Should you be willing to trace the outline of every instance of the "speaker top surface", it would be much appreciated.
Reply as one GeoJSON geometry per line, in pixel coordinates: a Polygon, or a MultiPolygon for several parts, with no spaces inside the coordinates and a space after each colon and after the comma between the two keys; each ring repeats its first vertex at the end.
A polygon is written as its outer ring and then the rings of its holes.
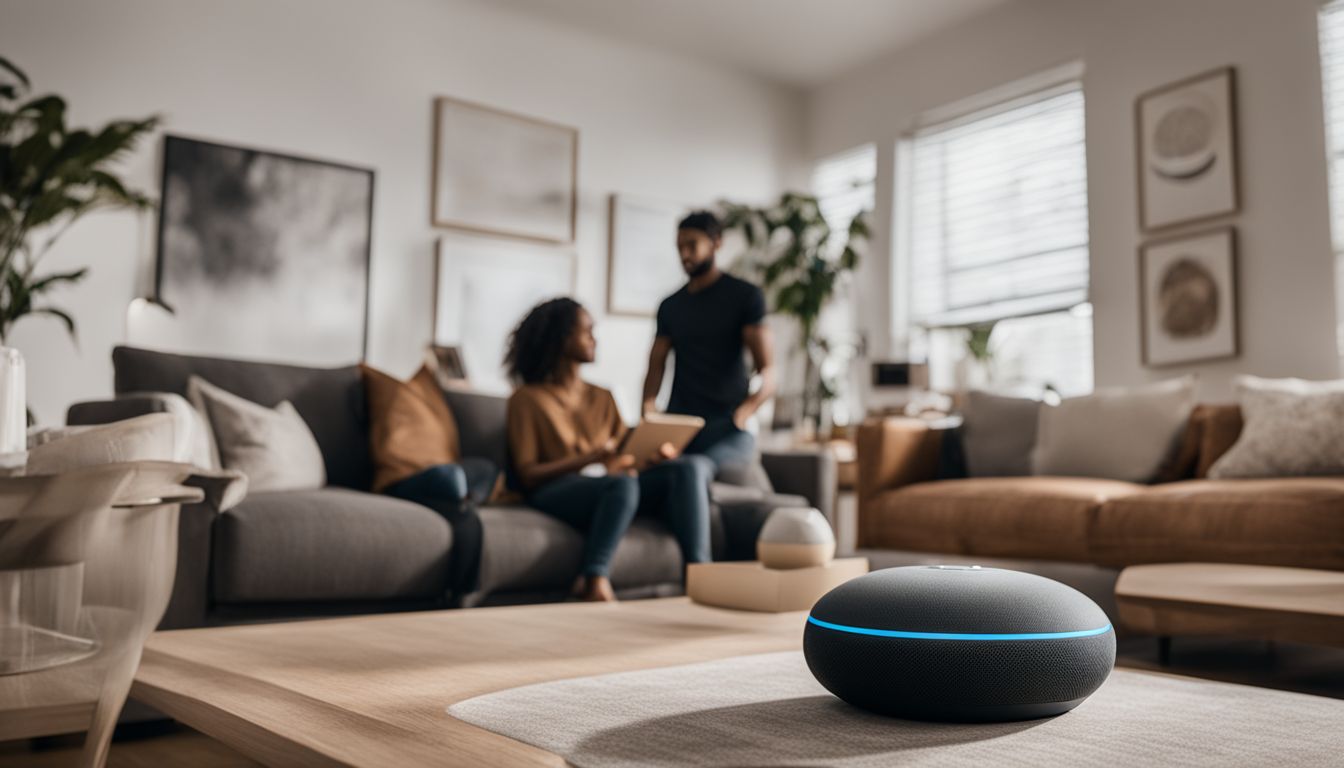
{"type": "Polygon", "coordinates": [[[936,639],[1032,639],[1036,636],[1077,637],[1107,633],[1111,628],[1108,617],[1090,598],[1067,586],[1047,578],[1016,571],[975,566],[908,566],[879,570],[844,583],[821,598],[810,611],[809,623],[829,629],[890,637],[917,637],[924,634],[963,635],[936,639]]]}

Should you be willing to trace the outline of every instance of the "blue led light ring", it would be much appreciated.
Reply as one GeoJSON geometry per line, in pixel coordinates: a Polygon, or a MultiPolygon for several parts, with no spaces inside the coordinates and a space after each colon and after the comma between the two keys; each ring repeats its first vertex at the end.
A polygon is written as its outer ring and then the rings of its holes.
{"type": "Polygon", "coordinates": [[[823,628],[855,634],[891,638],[937,640],[966,640],[979,641],[1067,639],[1094,636],[1104,634],[1112,629],[1109,623],[1102,627],[1094,629],[1062,632],[1026,633],[956,633],[922,632],[876,629],[837,624],[817,619],[809,614],[807,622],[823,628]]]}

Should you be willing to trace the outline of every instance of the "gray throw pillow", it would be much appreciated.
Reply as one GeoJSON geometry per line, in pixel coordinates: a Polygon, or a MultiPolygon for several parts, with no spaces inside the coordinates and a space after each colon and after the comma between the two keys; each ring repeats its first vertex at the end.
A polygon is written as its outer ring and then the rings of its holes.
{"type": "Polygon", "coordinates": [[[1234,445],[1210,467],[1209,478],[1237,478],[1344,475],[1344,380],[1313,382],[1296,379],[1266,379],[1250,376],[1240,376],[1236,385],[1244,426],[1234,445]]]}
{"type": "Polygon", "coordinates": [[[282,402],[273,409],[257,404],[210,384],[200,377],[192,376],[187,384],[191,399],[202,404],[218,448],[221,466],[227,469],[240,471],[247,477],[251,491],[309,490],[318,489],[326,484],[325,464],[319,447],[310,429],[289,401],[282,402]]]}
{"type": "Polygon", "coordinates": [[[968,473],[972,477],[1002,477],[1031,475],[1031,453],[1036,443],[1040,400],[1002,396],[974,390],[969,392],[963,412],[964,423],[961,432],[968,473]]]}
{"type": "Polygon", "coordinates": [[[1036,448],[1033,454],[1033,470],[1036,475],[1076,476],[1144,483],[1155,477],[1182,434],[1194,404],[1195,378],[1191,376],[1139,387],[1099,389],[1091,395],[1066,399],[1057,406],[1040,408],[1036,448]]]}

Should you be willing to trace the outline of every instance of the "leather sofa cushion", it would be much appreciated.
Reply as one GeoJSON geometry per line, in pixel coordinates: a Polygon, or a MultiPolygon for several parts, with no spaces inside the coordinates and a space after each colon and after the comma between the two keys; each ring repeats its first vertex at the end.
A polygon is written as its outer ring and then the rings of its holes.
{"type": "Polygon", "coordinates": [[[425,507],[390,497],[334,488],[320,490],[256,493],[217,519],[213,544],[213,596],[220,603],[282,602],[437,598],[446,596],[451,527],[439,514],[425,507]]]}
{"type": "Polygon", "coordinates": [[[1023,477],[1015,478],[973,478],[917,483],[879,496],[866,512],[878,518],[868,523],[875,539],[865,545],[883,548],[989,557],[1028,558],[1090,562],[1088,535],[1092,519],[1105,501],[1144,492],[1144,486],[1120,481],[1069,477],[1023,477]]]}
{"type": "Polygon", "coordinates": [[[1229,562],[1344,570],[1344,478],[1284,478],[1280,479],[1194,480],[1153,487],[1141,494],[1112,499],[1099,509],[1093,533],[1093,551],[1100,564],[1119,566],[1142,563],[1188,561],[1229,562]]]}

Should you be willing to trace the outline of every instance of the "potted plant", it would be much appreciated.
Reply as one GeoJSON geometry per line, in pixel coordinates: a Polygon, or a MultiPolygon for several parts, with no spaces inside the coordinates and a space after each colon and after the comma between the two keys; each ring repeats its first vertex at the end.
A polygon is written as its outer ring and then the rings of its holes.
{"type": "Polygon", "coordinates": [[[0,345],[5,345],[16,322],[27,315],[46,315],[60,320],[74,339],[76,329],[73,315],[45,301],[48,294],[60,286],[75,284],[87,274],[87,268],[61,272],[38,273],[39,264],[61,235],[85,215],[98,209],[147,208],[151,198],[128,187],[113,170],[113,165],[159,124],[157,116],[136,120],[113,120],[97,130],[66,126],[66,102],[57,95],[31,96],[28,76],[9,61],[0,57],[0,345]]]}
{"type": "Polygon", "coordinates": [[[740,262],[758,277],[774,311],[793,318],[799,326],[799,342],[806,363],[801,413],[819,434],[822,425],[825,403],[835,397],[835,387],[822,376],[823,366],[832,344],[819,333],[818,321],[845,276],[857,268],[859,261],[859,244],[870,236],[866,212],[859,213],[842,232],[833,230],[822,215],[816,197],[802,193],[785,192],[773,206],[761,207],[726,202],[722,204],[725,230],[741,231],[748,247],[740,262]]]}

